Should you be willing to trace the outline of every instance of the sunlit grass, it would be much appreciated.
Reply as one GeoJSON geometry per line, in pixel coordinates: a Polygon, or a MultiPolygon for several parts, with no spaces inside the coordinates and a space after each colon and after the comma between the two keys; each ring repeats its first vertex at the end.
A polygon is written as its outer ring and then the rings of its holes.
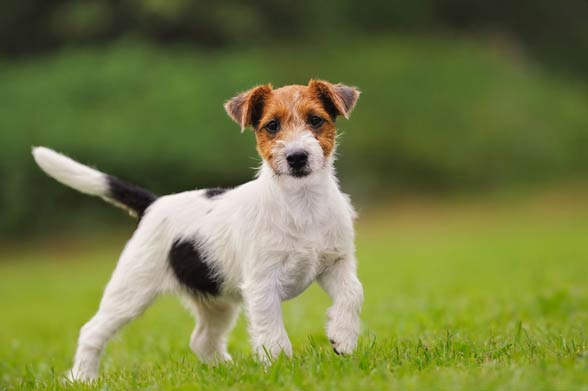
{"type": "Polygon", "coordinates": [[[130,325],[107,347],[102,366],[103,375],[96,384],[84,386],[64,383],[60,375],[69,367],[79,327],[92,315],[126,236],[67,246],[67,241],[6,252],[0,265],[0,383],[6,389],[243,389],[248,390],[281,389],[301,390],[318,389],[358,390],[362,389],[582,389],[588,382],[588,350],[585,331],[588,324],[588,196],[584,193],[537,197],[394,204],[384,208],[364,211],[358,223],[358,254],[360,261],[360,276],[365,285],[366,299],[363,314],[363,330],[358,351],[350,357],[334,356],[323,331],[329,300],[317,286],[283,306],[286,324],[294,346],[295,359],[280,359],[270,368],[261,367],[251,357],[243,318],[232,335],[229,347],[235,359],[233,364],[210,368],[198,362],[186,345],[194,322],[174,297],[162,298],[145,315],[130,325]]]}

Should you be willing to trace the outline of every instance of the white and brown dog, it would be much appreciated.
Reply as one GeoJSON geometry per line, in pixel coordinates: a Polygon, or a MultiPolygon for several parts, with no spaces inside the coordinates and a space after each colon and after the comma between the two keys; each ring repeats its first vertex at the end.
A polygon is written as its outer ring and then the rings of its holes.
{"type": "Polygon", "coordinates": [[[355,214],[348,196],[340,191],[334,169],[334,156],[336,133],[335,118],[341,115],[347,118],[354,107],[360,92],[352,87],[312,79],[307,86],[292,85],[274,89],[269,85],[258,86],[231,99],[225,105],[226,112],[243,128],[252,127],[255,132],[258,151],[263,160],[256,179],[230,190],[220,189],[197,190],[159,197],[147,191],[83,165],[47,148],[39,147],[33,149],[34,159],[47,174],[64,184],[87,194],[99,196],[139,217],[141,222],[124,249],[94,317],[81,328],[74,364],[70,374],[71,379],[89,380],[97,377],[100,356],[108,340],[124,325],[142,313],[160,293],[178,292],[195,314],[198,322],[190,338],[190,348],[204,361],[231,360],[226,348],[227,334],[233,326],[242,301],[247,312],[252,346],[260,360],[267,361],[281,353],[291,356],[292,348],[282,320],[281,302],[299,296],[315,279],[334,301],[328,312],[327,334],[336,353],[349,354],[356,348],[360,326],[359,316],[364,292],[356,274],[353,221],[355,214]]]}

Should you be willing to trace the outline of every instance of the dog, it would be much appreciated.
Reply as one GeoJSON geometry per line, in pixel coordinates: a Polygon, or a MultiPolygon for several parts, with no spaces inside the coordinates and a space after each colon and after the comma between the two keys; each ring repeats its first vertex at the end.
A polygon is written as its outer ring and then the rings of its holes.
{"type": "Polygon", "coordinates": [[[357,276],[353,225],[356,215],[348,196],[340,191],[334,168],[336,141],[336,117],[348,118],[360,95],[358,88],[311,79],[307,85],[290,85],[275,89],[270,84],[257,86],[230,99],[224,105],[226,112],[244,130],[252,127],[262,162],[255,179],[232,189],[202,189],[159,197],[148,191],[84,165],[45,147],[33,147],[34,159],[43,171],[58,181],[81,192],[100,197],[139,218],[138,226],[122,252],[112,276],[106,287],[97,312],[81,329],[72,369],[68,373],[71,380],[89,381],[98,376],[100,356],[107,342],[119,329],[142,313],[160,293],[178,293],[195,315],[197,323],[190,339],[190,347],[202,361],[213,363],[232,360],[227,348],[227,335],[234,324],[242,303],[247,315],[251,342],[254,353],[261,362],[269,363],[280,354],[292,356],[292,347],[282,320],[281,303],[299,295],[316,280],[334,302],[328,311],[327,335],[336,354],[349,354],[356,348],[360,327],[360,311],[363,300],[363,288],[357,276]]]}

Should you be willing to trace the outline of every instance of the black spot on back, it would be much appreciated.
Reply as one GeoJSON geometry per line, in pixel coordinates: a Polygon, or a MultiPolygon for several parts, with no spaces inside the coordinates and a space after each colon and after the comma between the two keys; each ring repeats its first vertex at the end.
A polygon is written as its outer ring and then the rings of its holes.
{"type": "Polygon", "coordinates": [[[196,240],[182,239],[176,239],[170,250],[169,257],[169,261],[175,275],[181,283],[193,293],[200,293],[212,295],[219,295],[221,282],[216,274],[215,274],[206,261],[206,257],[203,252],[201,243],[196,240]]]}
{"type": "Polygon", "coordinates": [[[205,192],[205,196],[209,199],[222,194],[223,194],[231,189],[221,188],[210,188],[212,189],[207,189],[205,192]]]}

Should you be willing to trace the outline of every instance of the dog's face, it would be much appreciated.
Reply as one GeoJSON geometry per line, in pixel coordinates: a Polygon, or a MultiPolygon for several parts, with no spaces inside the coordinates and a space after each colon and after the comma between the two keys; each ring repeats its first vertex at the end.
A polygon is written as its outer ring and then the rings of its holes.
{"type": "Polygon", "coordinates": [[[274,89],[269,85],[258,86],[231,99],[225,105],[226,112],[243,128],[251,127],[255,130],[258,153],[271,167],[277,175],[289,175],[295,177],[304,177],[325,167],[334,149],[336,133],[335,120],[341,115],[347,118],[354,107],[359,96],[359,92],[356,88],[338,84],[332,84],[325,81],[311,80],[307,86],[292,85],[274,89]]]}

